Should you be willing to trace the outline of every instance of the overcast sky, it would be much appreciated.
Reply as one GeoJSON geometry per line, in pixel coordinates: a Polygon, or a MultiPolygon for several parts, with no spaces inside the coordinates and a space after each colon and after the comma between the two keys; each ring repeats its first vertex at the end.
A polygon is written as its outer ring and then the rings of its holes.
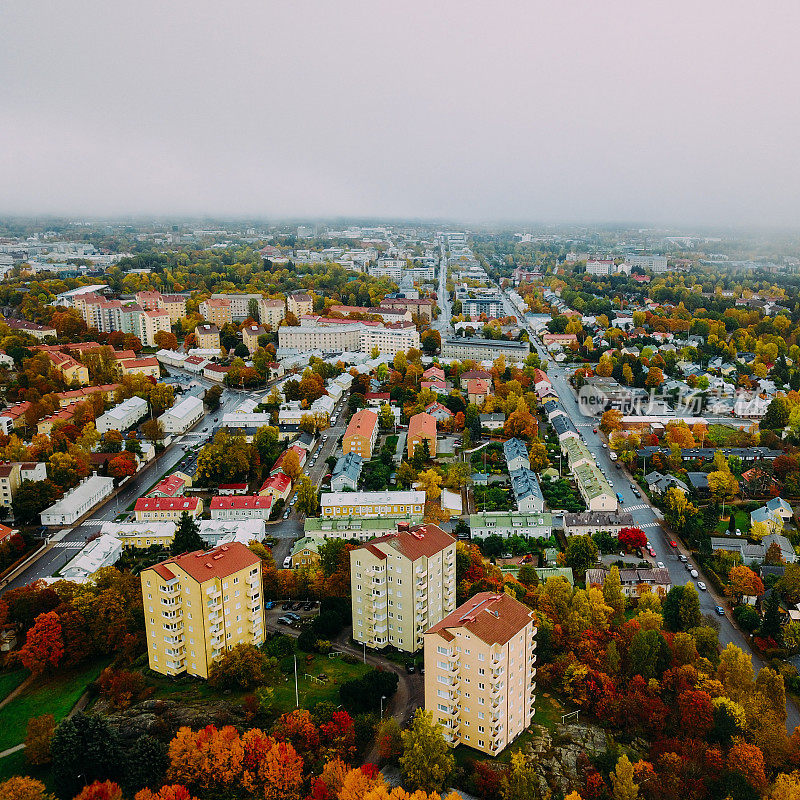
{"type": "Polygon", "coordinates": [[[800,3],[556,1],[413,2],[138,0],[131,2],[4,0],[0,4],[0,213],[257,215],[262,217],[352,215],[493,220],[797,225],[800,215],[800,3]]]}

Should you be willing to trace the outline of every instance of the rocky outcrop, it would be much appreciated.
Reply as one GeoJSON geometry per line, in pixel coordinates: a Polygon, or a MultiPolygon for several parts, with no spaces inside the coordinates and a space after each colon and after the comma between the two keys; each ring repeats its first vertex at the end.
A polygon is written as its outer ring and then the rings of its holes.
{"type": "Polygon", "coordinates": [[[143,734],[148,734],[167,742],[173,737],[179,728],[184,726],[196,729],[212,724],[217,726],[230,725],[241,727],[245,724],[240,708],[224,701],[216,701],[178,702],[170,700],[147,700],[123,711],[111,711],[104,700],[98,700],[93,710],[104,715],[108,723],[118,734],[123,744],[130,744],[143,734]]]}
{"type": "MultiPolygon", "coordinates": [[[[607,750],[614,743],[603,729],[593,724],[576,723],[567,725],[557,724],[552,734],[545,728],[539,728],[539,735],[534,738],[528,746],[526,753],[536,771],[542,796],[547,796],[548,792],[564,795],[583,786],[585,780],[583,770],[587,758],[607,750]]],[[[646,751],[646,743],[641,742],[628,749],[646,751]]]]}

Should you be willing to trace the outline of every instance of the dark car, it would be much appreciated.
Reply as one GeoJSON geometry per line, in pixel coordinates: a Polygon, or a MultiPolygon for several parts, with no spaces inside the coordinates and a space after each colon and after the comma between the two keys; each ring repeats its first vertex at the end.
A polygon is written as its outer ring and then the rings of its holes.
{"type": "Polygon", "coordinates": [[[286,611],[290,610],[292,607],[292,602],[287,600],[281,606],[281,610],[286,611]]]}
{"type": "Polygon", "coordinates": [[[298,621],[302,618],[300,616],[293,612],[287,612],[284,616],[289,619],[290,619],[294,621],[298,621]]]}
{"type": "Polygon", "coordinates": [[[296,602],[292,605],[291,610],[293,611],[297,611],[302,610],[304,606],[304,602],[296,602]]]}
{"type": "Polygon", "coordinates": [[[416,668],[414,664],[409,662],[410,663],[406,663],[405,667],[408,674],[413,674],[416,672],[416,668]]]}
{"type": "Polygon", "coordinates": [[[293,620],[290,619],[286,616],[282,616],[277,619],[277,624],[283,625],[290,626],[293,624],[293,620]]]}
{"type": "Polygon", "coordinates": [[[314,601],[309,601],[303,606],[303,610],[308,611],[310,611],[314,609],[316,605],[314,601]]]}

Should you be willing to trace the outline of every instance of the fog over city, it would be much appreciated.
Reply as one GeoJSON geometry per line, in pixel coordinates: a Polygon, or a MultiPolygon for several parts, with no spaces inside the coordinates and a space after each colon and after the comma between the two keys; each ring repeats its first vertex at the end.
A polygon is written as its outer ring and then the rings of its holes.
{"type": "Polygon", "coordinates": [[[740,225],[795,225],[800,211],[800,160],[797,156],[800,5],[795,4],[574,2],[566,3],[405,2],[401,3],[152,2],[6,2],[0,9],[0,213],[207,215],[427,217],[469,220],[614,221],[740,225]]]}

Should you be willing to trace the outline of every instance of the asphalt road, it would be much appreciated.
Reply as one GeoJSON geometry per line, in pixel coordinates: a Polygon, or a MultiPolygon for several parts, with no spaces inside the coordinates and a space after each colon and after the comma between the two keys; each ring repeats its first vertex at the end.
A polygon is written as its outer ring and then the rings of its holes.
{"type": "MultiPolygon", "coordinates": [[[[654,561],[663,563],[668,570],[673,585],[684,585],[689,582],[696,583],[705,579],[698,565],[693,564],[700,574],[697,580],[692,579],[688,571],[679,559],[679,554],[690,555],[679,545],[676,549],[670,546],[671,535],[667,534],[661,522],[661,513],[652,506],[644,492],[637,499],[630,486],[632,479],[625,469],[618,469],[610,458],[608,449],[604,448],[601,433],[593,433],[599,422],[597,418],[584,415],[567,380],[565,370],[551,361],[548,368],[548,376],[565,410],[572,420],[615,492],[619,492],[624,499],[620,510],[632,513],[635,524],[645,532],[656,553],[654,561]]],[[[724,599],[716,595],[709,582],[704,581],[709,588],[705,591],[698,590],[701,610],[713,626],[717,628],[722,646],[732,643],[749,653],[756,671],[766,664],[753,652],[747,639],[732,623],[728,609],[723,617],[714,612],[716,606],[725,607],[724,599]]],[[[787,728],[791,733],[800,723],[800,712],[793,703],[787,703],[787,728]]],[[[549,360],[548,354],[532,330],[528,328],[532,344],[543,361],[549,360]]],[[[503,298],[509,313],[519,316],[504,293],[503,298]]]]}

